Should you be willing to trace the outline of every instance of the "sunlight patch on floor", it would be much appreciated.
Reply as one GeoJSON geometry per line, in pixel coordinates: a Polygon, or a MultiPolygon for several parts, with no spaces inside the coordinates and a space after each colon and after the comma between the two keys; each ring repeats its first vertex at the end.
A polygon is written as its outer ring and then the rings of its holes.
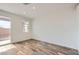
{"type": "Polygon", "coordinates": [[[10,43],[12,41],[10,40],[6,40],[4,41],[0,41],[0,45],[4,45],[10,43]]]}
{"type": "Polygon", "coordinates": [[[0,53],[5,52],[15,47],[12,45],[7,45],[5,46],[0,47],[0,53]]]}

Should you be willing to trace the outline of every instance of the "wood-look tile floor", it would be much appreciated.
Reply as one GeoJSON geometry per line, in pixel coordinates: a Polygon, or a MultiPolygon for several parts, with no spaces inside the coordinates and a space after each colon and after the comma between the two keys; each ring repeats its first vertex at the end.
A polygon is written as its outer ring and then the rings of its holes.
{"type": "Polygon", "coordinates": [[[26,41],[13,44],[9,44],[4,46],[0,46],[0,55],[79,55],[78,51],[74,49],[64,47],[53,44],[48,43],[36,40],[32,39],[28,40],[26,40],[26,41]]]}

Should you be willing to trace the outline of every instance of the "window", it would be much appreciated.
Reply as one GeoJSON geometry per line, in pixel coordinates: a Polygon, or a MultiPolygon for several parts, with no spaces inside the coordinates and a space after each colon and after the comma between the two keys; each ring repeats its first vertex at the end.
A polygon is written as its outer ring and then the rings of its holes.
{"type": "Polygon", "coordinates": [[[9,28],[10,30],[10,22],[8,21],[0,20],[0,27],[3,28],[9,28]]]}
{"type": "Polygon", "coordinates": [[[25,21],[27,22],[24,22],[24,32],[29,32],[28,25],[29,27],[29,22],[25,21]]]}

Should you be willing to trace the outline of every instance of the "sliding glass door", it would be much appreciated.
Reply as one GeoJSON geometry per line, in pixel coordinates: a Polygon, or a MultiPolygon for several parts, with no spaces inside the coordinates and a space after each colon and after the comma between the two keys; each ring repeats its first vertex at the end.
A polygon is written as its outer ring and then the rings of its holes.
{"type": "Polygon", "coordinates": [[[8,20],[4,19],[0,19],[0,45],[4,45],[10,43],[11,37],[11,22],[8,20]]]}

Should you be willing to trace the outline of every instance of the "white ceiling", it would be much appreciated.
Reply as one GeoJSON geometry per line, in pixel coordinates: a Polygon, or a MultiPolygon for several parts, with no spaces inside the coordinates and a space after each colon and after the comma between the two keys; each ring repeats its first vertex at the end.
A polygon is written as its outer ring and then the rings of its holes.
{"type": "Polygon", "coordinates": [[[25,5],[22,3],[0,3],[0,9],[11,12],[17,14],[29,17],[33,18],[37,17],[41,17],[38,15],[42,15],[40,16],[51,14],[53,10],[56,11],[61,10],[62,7],[67,8],[73,8],[77,5],[75,3],[71,4],[73,3],[67,4],[66,3],[64,4],[65,3],[61,4],[57,3],[59,4],[55,3],[57,4],[53,3],[46,3],[40,4],[42,3],[38,4],[40,3],[36,4],[33,4],[31,3],[27,5],[25,5]]]}

